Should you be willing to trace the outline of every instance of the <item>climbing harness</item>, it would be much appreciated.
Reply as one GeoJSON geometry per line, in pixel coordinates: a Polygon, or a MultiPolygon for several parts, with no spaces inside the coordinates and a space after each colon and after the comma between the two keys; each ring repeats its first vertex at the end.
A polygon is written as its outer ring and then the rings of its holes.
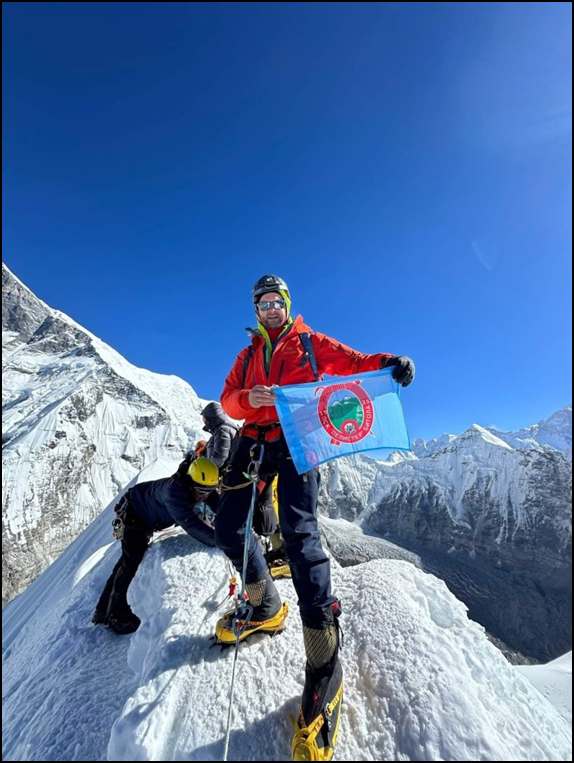
{"type": "Polygon", "coordinates": [[[121,541],[124,538],[127,515],[127,511],[129,503],[126,495],[124,495],[114,508],[114,510],[117,516],[112,522],[112,534],[114,538],[121,541]]]}

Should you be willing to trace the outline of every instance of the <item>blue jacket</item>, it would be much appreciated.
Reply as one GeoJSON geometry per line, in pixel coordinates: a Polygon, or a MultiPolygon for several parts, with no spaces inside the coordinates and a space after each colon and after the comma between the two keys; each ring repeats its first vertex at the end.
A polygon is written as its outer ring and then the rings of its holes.
{"type": "Polygon", "coordinates": [[[151,531],[158,531],[174,525],[179,525],[191,536],[210,546],[215,546],[215,539],[214,530],[199,518],[193,508],[201,501],[205,501],[214,511],[217,507],[218,496],[215,491],[207,497],[197,494],[185,480],[176,476],[141,483],[131,488],[127,494],[133,512],[136,518],[151,531]]]}

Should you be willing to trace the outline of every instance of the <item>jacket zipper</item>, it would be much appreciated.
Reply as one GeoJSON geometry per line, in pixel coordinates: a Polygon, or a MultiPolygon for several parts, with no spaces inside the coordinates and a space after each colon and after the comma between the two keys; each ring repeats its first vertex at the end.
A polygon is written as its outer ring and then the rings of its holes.
{"type": "MultiPolygon", "coordinates": [[[[267,376],[267,380],[269,383],[271,376],[271,372],[273,364],[273,361],[277,351],[283,342],[291,335],[293,324],[288,332],[285,335],[281,337],[274,349],[270,361],[269,372],[267,376]]],[[[281,373],[284,363],[284,358],[281,358],[281,364],[279,368],[279,380],[281,373]]]]}

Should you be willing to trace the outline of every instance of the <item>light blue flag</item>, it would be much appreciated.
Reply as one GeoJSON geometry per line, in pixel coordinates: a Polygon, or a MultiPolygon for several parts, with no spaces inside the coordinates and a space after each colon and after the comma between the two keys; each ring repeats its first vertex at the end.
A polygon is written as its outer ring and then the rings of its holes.
{"type": "Polygon", "coordinates": [[[398,393],[398,383],[393,381],[391,368],[356,375],[329,377],[317,382],[275,388],[275,404],[286,440],[297,471],[301,474],[324,462],[342,456],[369,450],[410,450],[410,443],[398,393]]]}

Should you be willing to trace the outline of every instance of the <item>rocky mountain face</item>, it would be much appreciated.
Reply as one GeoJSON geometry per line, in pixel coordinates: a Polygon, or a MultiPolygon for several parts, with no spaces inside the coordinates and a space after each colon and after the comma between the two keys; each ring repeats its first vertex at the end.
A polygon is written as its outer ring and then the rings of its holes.
{"type": "MultiPolygon", "coordinates": [[[[377,462],[360,457],[332,462],[324,466],[321,502],[328,515],[355,521],[367,533],[379,536],[420,555],[424,566],[445,579],[474,612],[480,611],[479,622],[488,620],[495,633],[513,648],[541,659],[556,656],[571,648],[571,463],[564,452],[539,443],[534,447],[514,447],[487,429],[475,425],[459,436],[451,435],[434,442],[423,457],[392,462],[377,462]],[[498,608],[498,615],[484,602],[485,598],[498,608]]],[[[556,417],[563,425],[563,416],[556,417]]]]}
{"type": "Polygon", "coordinates": [[[198,439],[202,430],[200,411],[204,403],[184,380],[136,368],[73,320],[43,303],[2,264],[3,391],[3,468],[2,479],[3,603],[25,588],[62,551],[148,463],[163,457],[174,459],[198,439]]]}

